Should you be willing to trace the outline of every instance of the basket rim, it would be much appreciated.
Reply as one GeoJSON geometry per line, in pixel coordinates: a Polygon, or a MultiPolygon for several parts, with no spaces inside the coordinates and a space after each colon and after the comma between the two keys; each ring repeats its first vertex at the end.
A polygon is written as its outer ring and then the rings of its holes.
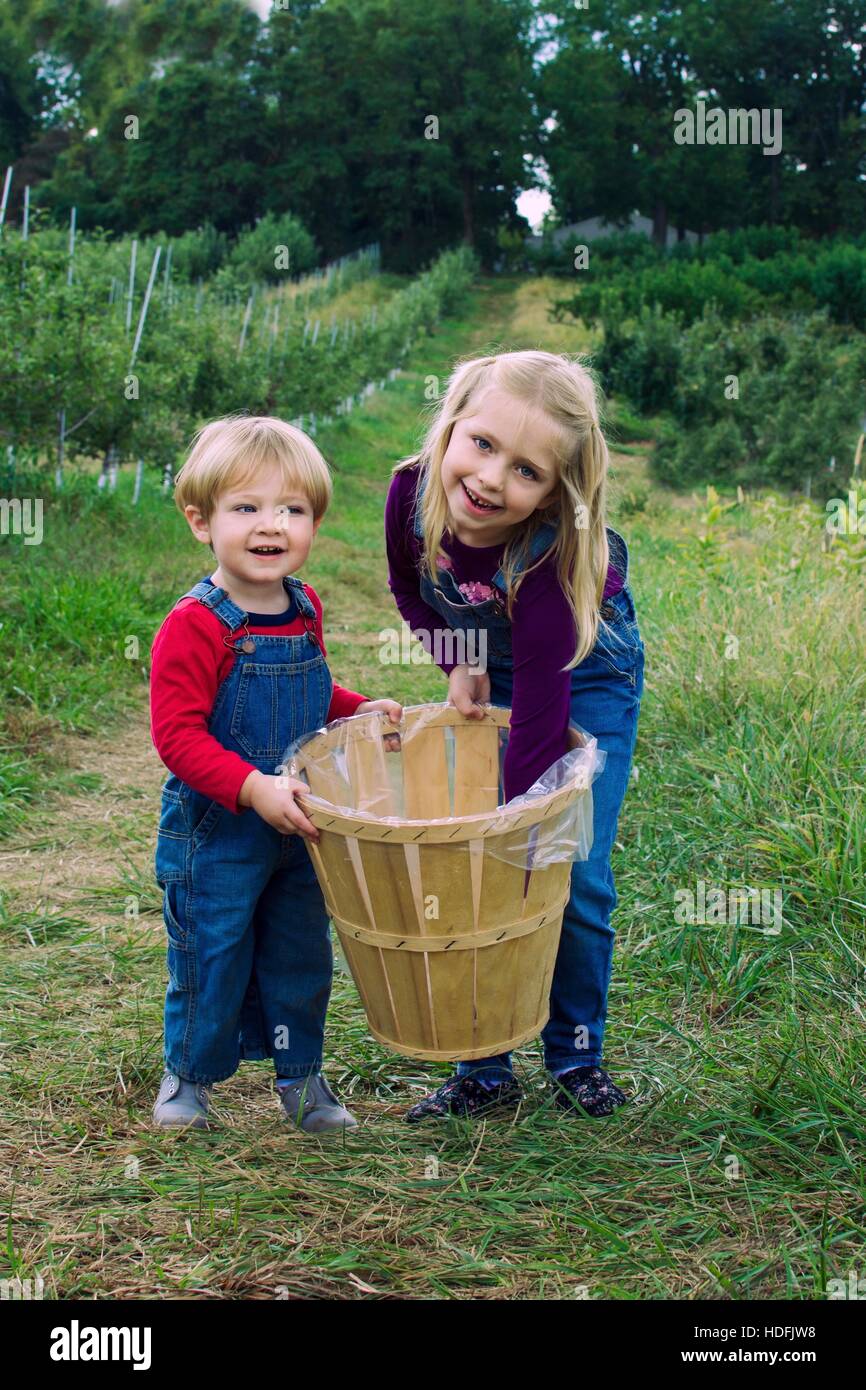
{"type": "MultiPolygon", "coordinates": [[[[507,811],[508,803],[496,812],[478,812],[458,817],[412,819],[396,817],[380,817],[337,806],[312,793],[295,793],[295,802],[318,829],[331,829],[366,840],[419,841],[425,831],[439,831],[427,843],[450,843],[508,833],[538,824],[561,813],[576,795],[582,795],[591,789],[589,785],[578,786],[576,777],[570,784],[536,798],[531,809],[523,808],[507,811]],[[453,831],[448,836],[443,833],[447,828],[453,831]]],[[[427,727],[469,727],[481,722],[461,714],[453,705],[439,701],[403,707],[403,718],[397,726],[384,711],[371,711],[349,718],[376,719],[384,733],[400,733],[407,715],[420,718],[421,713],[433,709],[439,710],[427,723],[427,727]]],[[[486,702],[484,718],[503,728],[510,724],[511,708],[486,702]]],[[[584,746],[586,742],[576,725],[569,723],[569,734],[573,748],[584,746]]],[[[303,770],[303,748],[292,756],[293,774],[303,770]]],[[[329,725],[310,734],[309,741],[328,732],[329,725]]],[[[349,722],[341,719],[335,725],[349,722]]]]}

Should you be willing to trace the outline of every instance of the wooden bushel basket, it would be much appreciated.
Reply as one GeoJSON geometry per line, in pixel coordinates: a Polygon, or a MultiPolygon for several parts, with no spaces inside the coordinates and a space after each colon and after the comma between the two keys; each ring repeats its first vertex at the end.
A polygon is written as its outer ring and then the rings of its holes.
{"type": "MultiPolygon", "coordinates": [[[[565,905],[570,895],[571,859],[528,870],[520,860],[529,831],[562,814],[578,797],[591,794],[585,777],[532,801],[530,809],[498,810],[500,729],[508,729],[510,710],[489,705],[483,720],[465,718],[452,706],[407,707],[399,729],[382,713],[340,722],[310,737],[293,756],[288,771],[309,783],[311,796],[299,795],[296,801],[320,832],[319,844],[304,840],[374,1037],[394,1051],[415,1058],[444,1061],[494,1056],[537,1036],[549,1018],[549,995],[565,905]],[[391,750],[399,742],[401,757],[387,764],[391,750]],[[508,853],[515,846],[514,863],[495,856],[508,853]],[[368,810],[346,810],[347,802],[368,810]],[[393,791],[395,774],[403,785],[393,791]]],[[[570,729],[571,748],[585,744],[581,734],[570,729]]]]}

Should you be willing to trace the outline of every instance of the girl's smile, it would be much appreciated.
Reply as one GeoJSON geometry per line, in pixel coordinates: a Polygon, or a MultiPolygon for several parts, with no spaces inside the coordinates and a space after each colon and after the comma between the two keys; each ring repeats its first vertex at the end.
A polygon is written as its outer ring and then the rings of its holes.
{"type": "Polygon", "coordinates": [[[502,510],[501,504],[483,500],[469,488],[465,480],[461,479],[461,484],[471,507],[483,514],[498,510],[502,510]]]}
{"type": "Polygon", "coordinates": [[[442,464],[441,477],[452,520],[450,530],[465,544],[481,547],[502,544],[512,530],[557,493],[559,476],[554,429],[541,411],[527,407],[507,393],[493,387],[482,396],[473,415],[456,420],[442,464]]]}

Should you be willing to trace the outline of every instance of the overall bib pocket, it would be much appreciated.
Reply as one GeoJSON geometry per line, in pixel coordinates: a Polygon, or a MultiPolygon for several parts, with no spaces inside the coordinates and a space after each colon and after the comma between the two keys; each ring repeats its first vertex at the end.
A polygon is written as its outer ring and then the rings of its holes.
{"type": "Polygon", "coordinates": [[[322,708],[327,711],[330,701],[331,684],[329,672],[323,660],[317,656],[308,662],[294,663],[261,663],[246,661],[240,671],[235,704],[230,729],[232,739],[251,761],[278,761],[287,745],[319,723],[322,708]]]}
{"type": "MultiPolygon", "coordinates": [[[[487,665],[510,666],[512,662],[511,624],[496,599],[488,599],[476,604],[470,604],[460,595],[449,575],[442,581],[450,587],[450,594],[445,588],[433,585],[424,577],[421,586],[421,596],[442,617],[446,627],[458,634],[463,634],[466,650],[462,656],[455,650],[454,659],[462,660],[476,659],[487,665]]],[[[462,644],[454,642],[456,648],[462,644]]]]}

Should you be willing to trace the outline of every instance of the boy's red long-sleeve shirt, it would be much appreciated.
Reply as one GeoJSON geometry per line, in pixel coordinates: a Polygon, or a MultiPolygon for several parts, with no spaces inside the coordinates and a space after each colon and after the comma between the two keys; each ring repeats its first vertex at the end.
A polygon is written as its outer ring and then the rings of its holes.
{"type": "MultiPolygon", "coordinates": [[[[208,732],[208,723],[218,689],[237,657],[223,642],[228,630],[216,615],[193,598],[184,598],[169,612],[152,642],[150,687],[151,733],[158,755],[169,770],[195,790],[238,814],[244,809],[237,804],[238,793],[255,766],[222,744],[208,732]]],[[[248,614],[248,632],[276,636],[300,636],[307,630],[293,602],[283,614],[248,614]]],[[[326,722],[353,715],[359,705],[369,698],[334,684],[326,722]]],[[[313,589],[305,583],[304,588],[315,609],[315,630],[324,656],[321,602],[313,589]]],[[[232,633],[233,639],[246,634],[241,626],[232,633]]]]}

